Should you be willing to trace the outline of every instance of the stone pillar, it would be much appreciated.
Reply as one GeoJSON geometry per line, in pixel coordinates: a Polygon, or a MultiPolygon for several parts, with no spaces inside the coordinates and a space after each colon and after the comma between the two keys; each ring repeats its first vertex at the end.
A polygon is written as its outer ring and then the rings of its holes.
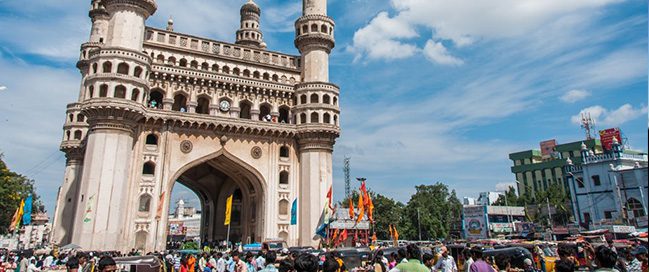
{"type": "Polygon", "coordinates": [[[145,20],[156,11],[157,6],[154,0],[141,0],[137,1],[127,0],[103,0],[102,3],[111,16],[109,22],[108,26],[107,45],[114,46],[137,50],[141,50],[144,38],[145,20]]]}
{"type": "Polygon", "coordinates": [[[128,224],[126,211],[132,208],[128,206],[129,184],[133,182],[130,175],[131,169],[135,127],[143,115],[144,108],[136,102],[126,100],[120,103],[114,102],[109,106],[100,103],[88,103],[83,106],[82,111],[88,118],[90,129],[87,139],[83,171],[79,193],[80,197],[75,221],[75,230],[71,241],[87,250],[100,250],[104,251],[115,250],[123,251],[129,248],[130,244],[126,237],[133,229],[125,229],[128,224]]]}
{"type": "Polygon", "coordinates": [[[75,216],[77,208],[77,199],[79,187],[81,180],[83,165],[83,149],[76,147],[66,147],[61,148],[66,154],[66,166],[64,174],[64,183],[60,188],[58,193],[53,225],[51,242],[60,245],[65,245],[71,243],[73,230],[75,225],[75,216]]]}

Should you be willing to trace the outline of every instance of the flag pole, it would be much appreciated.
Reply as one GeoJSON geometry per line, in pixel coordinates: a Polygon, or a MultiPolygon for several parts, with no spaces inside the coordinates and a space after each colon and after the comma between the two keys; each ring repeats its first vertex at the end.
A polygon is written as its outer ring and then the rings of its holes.
{"type": "Polygon", "coordinates": [[[230,246],[230,239],[229,241],[230,235],[230,228],[231,224],[228,224],[228,227],[226,237],[226,246],[229,250],[230,246]]]}

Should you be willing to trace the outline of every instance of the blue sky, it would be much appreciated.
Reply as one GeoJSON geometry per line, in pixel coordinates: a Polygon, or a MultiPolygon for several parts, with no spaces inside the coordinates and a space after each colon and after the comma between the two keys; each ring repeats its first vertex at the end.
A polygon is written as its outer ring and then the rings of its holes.
{"type": "MultiPolygon", "coordinates": [[[[342,134],[334,149],[334,183],[336,199],[343,196],[342,163],[344,156],[351,156],[352,177],[365,176],[371,189],[406,202],[416,185],[442,182],[457,190],[460,196],[476,196],[478,192],[502,188],[513,181],[508,153],[537,147],[540,141],[553,138],[563,143],[583,139],[583,133],[573,118],[586,110],[597,119],[597,129],[619,126],[634,149],[647,151],[647,2],[640,0],[500,0],[482,1],[458,0],[329,0],[329,13],[336,21],[336,46],[331,57],[331,81],[341,86],[342,134]]],[[[62,181],[65,159],[59,150],[66,104],[77,100],[80,76],[75,67],[79,46],[89,35],[88,1],[48,0],[0,0],[0,102],[0,151],[11,168],[36,180],[39,192],[49,211],[53,212],[57,190],[62,181]]],[[[173,16],[176,31],[232,42],[239,18],[238,9],[244,0],[158,0],[158,12],[146,22],[151,26],[164,27],[169,16],[173,16]]],[[[297,54],[293,44],[293,23],[301,11],[301,0],[256,0],[262,8],[262,26],[269,49],[297,54]]],[[[176,197],[186,197],[188,192],[176,192],[176,197]]]]}

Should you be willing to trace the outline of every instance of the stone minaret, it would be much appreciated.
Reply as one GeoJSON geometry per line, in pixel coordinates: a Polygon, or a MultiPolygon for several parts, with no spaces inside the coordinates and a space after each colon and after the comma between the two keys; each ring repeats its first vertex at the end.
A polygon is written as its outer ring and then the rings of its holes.
{"type": "MultiPolygon", "coordinates": [[[[66,180],[73,171],[76,179],[80,178],[77,188],[79,196],[76,200],[72,224],[74,231],[69,241],[88,249],[123,250],[130,249],[129,238],[135,230],[129,228],[126,210],[133,208],[129,199],[135,192],[135,181],[130,180],[132,151],[135,136],[137,132],[137,122],[143,118],[145,101],[148,91],[147,77],[151,64],[151,58],[143,52],[143,44],[145,20],[154,13],[157,7],[154,0],[94,0],[90,14],[93,21],[93,28],[89,42],[82,45],[82,56],[77,65],[83,75],[79,103],[68,105],[85,117],[84,125],[88,128],[86,136],[82,129],[82,139],[79,145],[84,151],[83,169],[74,173],[74,167],[66,167],[66,180]]],[[[62,206],[62,201],[67,201],[60,198],[57,206],[62,206]]]]}
{"type": "Polygon", "coordinates": [[[240,23],[240,27],[236,33],[236,44],[239,44],[253,47],[262,48],[266,47],[263,41],[263,35],[260,29],[260,22],[261,10],[259,6],[252,0],[248,0],[248,2],[241,7],[240,12],[241,18],[240,23]]]}
{"type": "Polygon", "coordinates": [[[303,246],[310,245],[317,245],[318,241],[313,239],[315,230],[321,222],[322,213],[326,200],[326,194],[332,183],[332,159],[333,145],[340,132],[339,125],[339,116],[340,112],[338,104],[339,89],[336,85],[329,83],[328,63],[329,55],[335,44],[333,33],[334,22],[327,14],[327,0],[303,0],[303,16],[298,19],[295,24],[296,32],[295,44],[301,54],[302,83],[296,85],[295,93],[297,101],[294,111],[297,120],[300,163],[298,220],[299,236],[299,244],[303,246]]]}

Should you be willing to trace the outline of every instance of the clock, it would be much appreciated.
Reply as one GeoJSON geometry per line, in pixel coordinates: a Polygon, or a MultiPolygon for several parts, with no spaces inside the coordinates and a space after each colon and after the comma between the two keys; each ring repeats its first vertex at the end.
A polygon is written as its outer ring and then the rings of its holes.
{"type": "Polygon", "coordinates": [[[219,104],[219,109],[224,112],[226,112],[230,110],[230,102],[227,100],[222,100],[219,104]]]}

